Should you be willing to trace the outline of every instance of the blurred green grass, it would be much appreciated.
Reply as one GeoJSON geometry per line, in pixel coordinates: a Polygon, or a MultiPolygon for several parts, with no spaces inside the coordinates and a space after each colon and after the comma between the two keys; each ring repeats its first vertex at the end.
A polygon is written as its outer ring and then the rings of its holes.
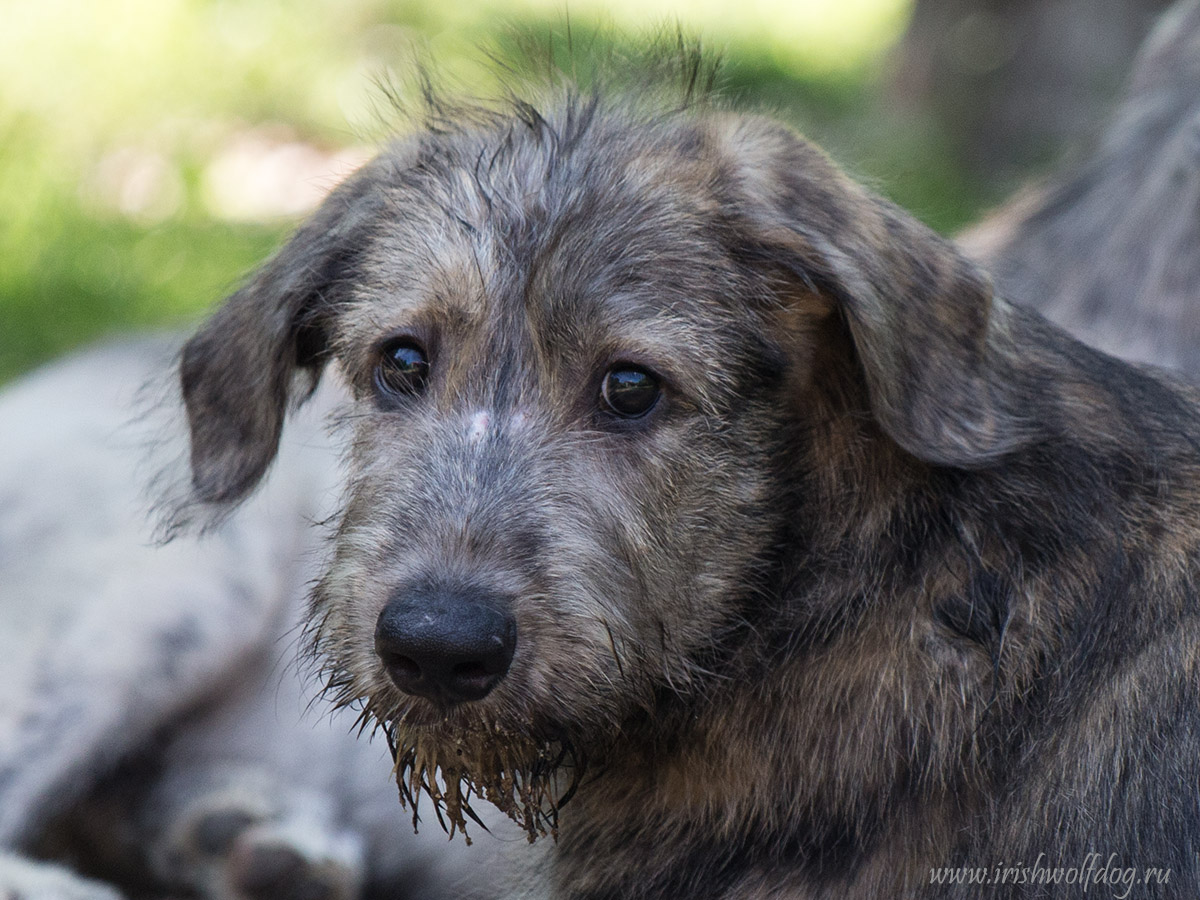
{"type": "MultiPolygon", "coordinates": [[[[297,214],[239,206],[238,183],[222,193],[213,173],[254,161],[238,148],[327,159],[328,174],[299,174],[281,188],[287,201],[351,166],[335,152],[349,146],[358,157],[387,130],[386,102],[376,84],[389,70],[404,70],[415,56],[432,58],[452,83],[486,93],[496,84],[479,48],[513,27],[536,34],[563,30],[564,6],[550,0],[407,2],[403,0],[162,0],[0,0],[0,364],[0,381],[106,332],[188,323],[237,283],[294,225],[297,214]]],[[[970,181],[930,122],[893,112],[881,89],[887,50],[904,30],[909,0],[695,0],[683,7],[666,0],[571,0],[569,19],[579,41],[617,42],[657,24],[677,22],[724,55],[724,92],[789,119],[832,152],[850,170],[942,230],[952,230],[994,199],[970,181]]]]}

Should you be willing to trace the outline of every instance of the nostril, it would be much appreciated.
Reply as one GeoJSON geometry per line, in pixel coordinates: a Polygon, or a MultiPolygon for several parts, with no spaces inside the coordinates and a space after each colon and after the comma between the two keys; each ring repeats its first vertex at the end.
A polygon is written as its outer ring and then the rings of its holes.
{"type": "Polygon", "coordinates": [[[469,698],[485,696],[499,679],[499,673],[491,671],[480,662],[466,662],[454,666],[450,682],[454,691],[460,695],[469,698]]]}
{"type": "Polygon", "coordinates": [[[500,680],[503,674],[489,670],[486,666],[478,662],[468,662],[455,665],[444,682],[444,686],[450,694],[461,700],[477,700],[485,697],[500,680]]]}
{"type": "Polygon", "coordinates": [[[490,677],[494,673],[489,673],[481,663],[475,662],[469,662],[456,665],[453,669],[453,676],[457,679],[485,679],[490,677]]]}
{"type": "Polygon", "coordinates": [[[420,665],[413,659],[405,655],[385,651],[379,655],[387,668],[396,676],[412,679],[419,679],[422,673],[420,665]]]}

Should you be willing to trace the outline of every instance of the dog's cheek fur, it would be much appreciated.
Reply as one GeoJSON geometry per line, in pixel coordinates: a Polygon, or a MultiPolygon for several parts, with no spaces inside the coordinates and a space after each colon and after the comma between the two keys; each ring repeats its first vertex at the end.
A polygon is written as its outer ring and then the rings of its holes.
{"type": "Polygon", "coordinates": [[[715,658],[724,652],[723,642],[739,625],[745,608],[762,588],[762,576],[780,523],[767,501],[770,491],[770,442],[758,440],[757,415],[766,413],[749,402],[749,409],[717,431],[707,419],[687,421],[640,437],[636,446],[598,458],[587,478],[609,507],[601,517],[611,523],[616,541],[591,538],[588,548],[597,572],[610,564],[614,545],[633,578],[627,595],[613,594],[604,583],[597,585],[617,611],[621,625],[616,636],[626,667],[655,690],[664,688],[688,697],[701,690],[715,658]]]}

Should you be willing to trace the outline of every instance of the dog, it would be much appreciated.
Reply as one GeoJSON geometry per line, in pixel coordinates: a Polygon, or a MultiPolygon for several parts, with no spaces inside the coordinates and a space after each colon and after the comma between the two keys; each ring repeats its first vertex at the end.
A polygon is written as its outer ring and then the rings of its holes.
{"type": "Polygon", "coordinates": [[[482,800],[498,807],[547,848],[511,893],[570,898],[960,897],[963,883],[986,884],[996,896],[1063,897],[1134,874],[1145,897],[1191,897],[1200,883],[1200,427],[1197,392],[1169,375],[1115,361],[993,292],[988,276],[953,245],[844,175],[820,150],[772,119],[733,113],[687,89],[676,95],[568,87],[492,108],[433,106],[426,129],[393,145],[337,189],[294,237],[186,343],[179,374],[191,432],[191,486],[175,517],[182,524],[223,516],[254,490],[274,459],[286,417],[330,368],[345,382],[345,491],[309,611],[331,697],[387,736],[403,803],[435,814],[452,833],[470,828],[482,800]]]}

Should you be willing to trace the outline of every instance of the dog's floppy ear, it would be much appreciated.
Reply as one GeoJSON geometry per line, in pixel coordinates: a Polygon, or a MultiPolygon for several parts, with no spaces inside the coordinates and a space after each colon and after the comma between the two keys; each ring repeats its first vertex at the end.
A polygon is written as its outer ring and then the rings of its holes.
{"type": "Polygon", "coordinates": [[[379,182],[386,165],[383,156],[359,170],[333,192],[281,250],[219,308],[183,348],[180,369],[181,384],[191,435],[192,500],[207,504],[231,504],[245,497],[257,484],[275,456],[288,403],[303,400],[312,392],[328,355],[328,320],[355,273],[360,256],[385,197],[379,182]]]}
{"type": "Polygon", "coordinates": [[[1021,367],[1009,340],[1011,308],[993,298],[990,280],[951,244],[902,211],[853,182],[820,151],[783,126],[747,118],[734,123],[726,134],[732,150],[754,255],[784,269],[832,302],[846,322],[867,386],[872,413],[886,433],[908,452],[931,463],[974,468],[1011,452],[1033,437],[1033,425],[1023,416],[1017,394],[1021,367]]]}

